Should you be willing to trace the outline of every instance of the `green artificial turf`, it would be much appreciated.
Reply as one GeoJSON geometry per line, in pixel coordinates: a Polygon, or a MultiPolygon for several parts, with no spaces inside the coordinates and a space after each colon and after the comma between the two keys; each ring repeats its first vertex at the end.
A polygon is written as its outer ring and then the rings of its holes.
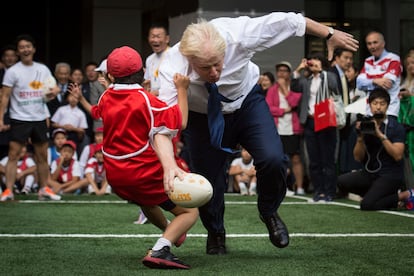
{"type": "Polygon", "coordinates": [[[211,256],[205,254],[206,231],[200,221],[189,231],[187,241],[179,248],[172,248],[172,252],[192,267],[189,271],[153,270],[142,265],[141,260],[148,248],[152,246],[161,232],[151,224],[139,225],[132,224],[138,215],[138,207],[120,200],[114,195],[101,197],[83,195],[79,196],[64,196],[61,202],[38,202],[34,196],[24,197],[18,195],[16,202],[0,203],[1,218],[0,223],[0,268],[3,275],[186,275],[408,275],[413,273],[414,212],[364,212],[356,208],[358,203],[342,200],[333,204],[320,204],[308,203],[306,198],[285,198],[279,212],[287,225],[291,236],[290,245],[283,249],[276,248],[269,242],[265,225],[259,219],[254,197],[226,195],[226,209],[225,218],[228,254],[224,256],[211,256]]]}

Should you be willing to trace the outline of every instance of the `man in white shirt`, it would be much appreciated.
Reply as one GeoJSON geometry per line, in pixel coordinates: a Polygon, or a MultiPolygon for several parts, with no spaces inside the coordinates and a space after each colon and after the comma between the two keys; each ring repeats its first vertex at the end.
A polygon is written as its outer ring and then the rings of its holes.
{"type": "MultiPolygon", "coordinates": [[[[46,120],[50,115],[45,104],[45,98],[50,99],[54,98],[60,90],[55,84],[53,87],[48,87],[47,83],[53,77],[49,69],[43,64],[34,61],[33,57],[36,51],[34,39],[28,35],[21,35],[16,39],[17,53],[21,60],[7,70],[3,80],[2,94],[0,108],[0,114],[4,114],[10,102],[10,136],[9,151],[8,155],[9,159],[6,168],[6,184],[7,188],[0,197],[0,201],[14,200],[14,195],[12,189],[15,182],[17,169],[17,162],[23,147],[30,140],[34,147],[37,166],[37,174],[39,178],[39,199],[43,199],[60,200],[60,196],[56,195],[47,185],[47,181],[49,176],[49,166],[47,162],[47,158],[48,144],[49,140],[48,135],[49,130],[47,126],[46,120]]],[[[0,131],[7,130],[2,117],[0,119],[0,131]]]]}
{"type": "MultiPolygon", "coordinates": [[[[168,51],[170,38],[167,28],[163,25],[158,23],[153,23],[149,30],[148,38],[148,42],[154,52],[151,55],[147,57],[145,64],[145,71],[144,78],[145,80],[143,84],[145,89],[153,94],[157,96],[159,95],[160,84],[159,77],[159,68],[168,51]]],[[[167,102],[163,99],[167,104],[170,104],[166,98],[167,102]]]]}
{"type": "Polygon", "coordinates": [[[176,94],[173,79],[175,72],[189,76],[191,81],[188,93],[190,109],[188,127],[191,158],[194,172],[202,174],[214,185],[214,195],[210,202],[200,208],[200,216],[205,227],[208,231],[206,254],[226,254],[224,217],[224,193],[226,189],[227,153],[220,148],[233,148],[239,143],[254,157],[257,174],[258,210],[269,231],[269,238],[274,245],[281,248],[289,244],[289,235],[285,225],[278,215],[277,211],[286,193],[286,164],[281,142],[264,97],[257,92],[261,89],[257,86],[260,74],[258,66],[251,61],[254,53],[271,47],[292,36],[303,36],[305,33],[326,38],[330,57],[335,47],[344,47],[356,51],[359,43],[349,34],[328,27],[295,13],[273,13],[256,18],[242,17],[234,18],[218,18],[208,22],[203,21],[187,26],[180,43],[169,49],[168,59],[164,59],[158,72],[161,80],[160,97],[176,94]],[[221,112],[224,116],[225,126],[221,144],[214,147],[210,140],[207,112],[209,93],[205,86],[216,83],[223,101],[210,107],[221,106],[221,112]]]}

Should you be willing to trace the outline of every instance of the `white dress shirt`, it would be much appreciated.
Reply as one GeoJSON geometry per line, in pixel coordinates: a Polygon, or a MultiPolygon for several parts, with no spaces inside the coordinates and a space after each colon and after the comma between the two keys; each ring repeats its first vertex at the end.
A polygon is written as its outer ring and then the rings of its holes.
{"type": "MultiPolygon", "coordinates": [[[[223,103],[222,108],[223,113],[231,113],[240,108],[244,100],[248,94],[257,83],[260,75],[259,67],[250,60],[255,53],[269,48],[292,36],[302,36],[305,34],[306,24],[305,18],[300,14],[293,13],[275,12],[264,16],[252,18],[246,16],[242,16],[237,18],[229,18],[225,17],[214,19],[210,22],[215,26],[226,42],[226,49],[223,69],[221,73],[220,79],[217,83],[220,93],[224,96],[235,101],[228,103],[223,103]]],[[[189,97],[189,109],[196,112],[207,113],[207,108],[208,92],[198,74],[190,68],[188,61],[179,51],[179,42],[169,50],[160,67],[159,74],[161,85],[159,92],[159,98],[162,100],[174,98],[176,103],[176,89],[173,82],[173,77],[176,72],[190,77],[190,85],[188,93],[189,97]]]]}

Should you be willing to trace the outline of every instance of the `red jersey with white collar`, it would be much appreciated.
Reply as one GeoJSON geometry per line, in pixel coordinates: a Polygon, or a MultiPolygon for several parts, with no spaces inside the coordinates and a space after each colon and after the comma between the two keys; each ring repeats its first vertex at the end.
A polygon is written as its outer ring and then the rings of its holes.
{"type": "Polygon", "coordinates": [[[105,168],[103,163],[99,163],[97,159],[95,157],[91,157],[88,161],[88,162],[85,169],[85,174],[90,173],[92,173],[96,183],[101,183],[105,180],[106,176],[105,168]]]}
{"type": "Polygon", "coordinates": [[[97,105],[92,107],[91,114],[94,119],[102,118],[104,126],[103,153],[107,179],[113,189],[120,197],[141,205],[157,205],[169,199],[164,191],[162,166],[151,145],[154,135],[160,133],[175,136],[181,128],[182,121],[180,108],[176,105],[170,107],[156,97],[147,92],[139,85],[114,84],[103,93],[97,105]]]}

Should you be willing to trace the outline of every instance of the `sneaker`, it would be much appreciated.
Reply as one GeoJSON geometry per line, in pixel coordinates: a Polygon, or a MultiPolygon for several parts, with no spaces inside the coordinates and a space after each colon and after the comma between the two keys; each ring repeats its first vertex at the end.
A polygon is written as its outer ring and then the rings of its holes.
{"type": "Polygon", "coordinates": [[[138,218],[135,222],[134,220],[134,224],[138,224],[140,225],[145,224],[148,220],[148,219],[142,211],[141,210],[138,218]]]}
{"type": "Polygon", "coordinates": [[[21,190],[21,194],[24,195],[28,195],[30,192],[30,188],[25,187],[21,190]]]}
{"type": "Polygon", "coordinates": [[[106,188],[105,193],[105,195],[110,195],[112,193],[112,189],[110,185],[109,184],[106,188]]]}
{"type": "Polygon", "coordinates": [[[414,211],[414,189],[410,189],[409,191],[410,193],[410,197],[406,200],[406,204],[405,205],[407,210],[409,210],[414,211]]]}
{"type": "Polygon", "coordinates": [[[14,200],[12,199],[14,199],[14,195],[12,191],[10,189],[6,189],[1,195],[0,201],[14,200]]]}
{"type": "Polygon", "coordinates": [[[53,200],[57,201],[61,199],[61,196],[55,194],[50,188],[46,186],[46,187],[41,188],[38,193],[38,196],[39,200],[45,200],[50,199],[48,200],[53,200]]]}
{"type": "Polygon", "coordinates": [[[168,246],[164,246],[162,249],[158,250],[149,250],[148,254],[144,257],[142,261],[144,265],[150,268],[169,269],[188,269],[191,267],[181,261],[174,255],[170,252],[170,248],[168,246]]]}
{"type": "Polygon", "coordinates": [[[95,194],[95,192],[92,185],[88,185],[87,191],[88,189],[88,194],[91,195],[95,194]]]}
{"type": "Polygon", "coordinates": [[[180,247],[184,242],[186,240],[187,234],[188,233],[183,233],[185,234],[182,234],[179,238],[174,244],[176,247],[180,247]]]}
{"type": "Polygon", "coordinates": [[[325,200],[325,195],[323,194],[315,194],[313,197],[313,201],[316,202],[323,200],[325,200]]]}
{"type": "Polygon", "coordinates": [[[303,188],[297,188],[296,193],[295,191],[295,195],[305,195],[305,192],[303,188]]]}
{"type": "Polygon", "coordinates": [[[286,196],[293,196],[295,193],[292,191],[288,189],[286,191],[286,196]]]}
{"type": "Polygon", "coordinates": [[[257,184],[253,182],[254,183],[250,183],[249,191],[249,195],[254,196],[256,195],[257,189],[257,184]]]}

